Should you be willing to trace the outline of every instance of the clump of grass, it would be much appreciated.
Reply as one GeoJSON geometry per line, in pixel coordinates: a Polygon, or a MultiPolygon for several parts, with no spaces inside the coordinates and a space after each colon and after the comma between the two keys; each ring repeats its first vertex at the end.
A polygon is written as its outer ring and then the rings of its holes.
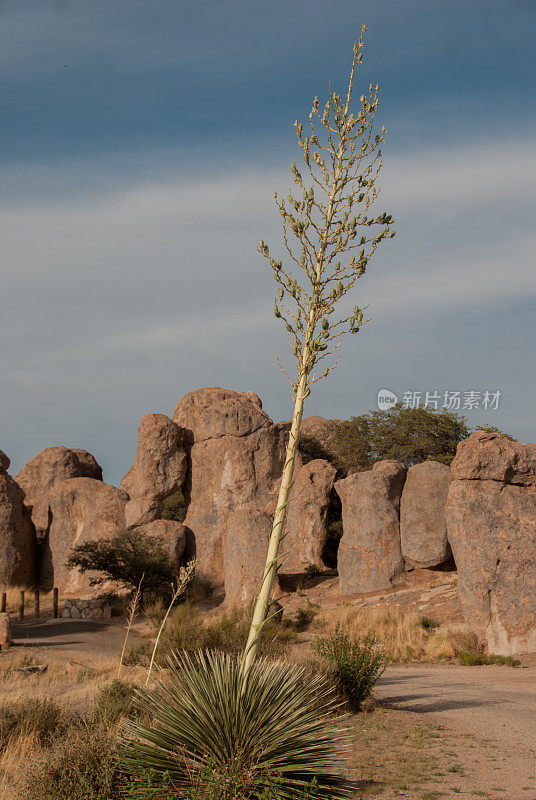
{"type": "Polygon", "coordinates": [[[56,742],[51,748],[35,755],[28,763],[25,771],[18,781],[17,789],[25,800],[83,800],[114,800],[120,797],[120,788],[116,765],[116,734],[114,729],[104,725],[85,724],[69,729],[69,734],[56,742]]]}
{"type": "Polygon", "coordinates": [[[310,577],[316,577],[321,574],[322,570],[317,564],[311,563],[305,567],[305,573],[310,577]]]}
{"type": "Polygon", "coordinates": [[[465,666],[484,666],[494,664],[508,666],[514,668],[518,667],[522,663],[511,656],[493,655],[488,656],[487,654],[480,652],[461,652],[456,654],[460,663],[465,666]]]}
{"type": "Polygon", "coordinates": [[[307,606],[299,608],[296,613],[294,623],[295,627],[298,632],[302,632],[308,629],[315,620],[317,616],[319,606],[308,601],[307,606]]]}
{"type": "Polygon", "coordinates": [[[95,706],[95,716],[104,723],[113,724],[119,721],[121,718],[129,716],[134,692],[134,686],[127,682],[116,679],[110,683],[102,687],[96,699],[95,706]]]}
{"type": "Polygon", "coordinates": [[[342,629],[339,624],[334,632],[325,637],[319,637],[314,643],[314,650],[330,665],[332,675],[340,692],[346,700],[353,711],[359,711],[362,703],[370,694],[373,687],[384,670],[386,662],[384,654],[377,645],[373,635],[368,635],[363,638],[355,638],[342,629]]]}
{"type": "Polygon", "coordinates": [[[434,620],[427,616],[420,616],[420,623],[424,629],[428,632],[432,631],[439,627],[438,623],[434,620]]]}
{"type": "Polygon", "coordinates": [[[0,707],[0,752],[4,751],[8,745],[21,736],[31,736],[39,746],[47,746],[63,735],[76,719],[73,715],[49,699],[29,699],[5,704],[0,707]]]}
{"type": "MultiPolygon", "coordinates": [[[[192,653],[202,650],[212,650],[230,654],[241,653],[246,643],[249,626],[249,613],[247,609],[233,609],[217,617],[210,617],[190,602],[185,602],[173,609],[162,632],[156,663],[165,665],[167,655],[173,651],[186,651],[192,653]]],[[[297,631],[294,625],[285,621],[279,622],[273,618],[263,627],[260,651],[264,655],[277,656],[286,652],[290,646],[297,641],[297,631]]],[[[150,640],[146,639],[138,643],[126,656],[125,663],[130,665],[137,664],[148,666],[153,646],[150,640]]],[[[158,614],[154,614],[156,628],[158,614]]]]}
{"type": "Polygon", "coordinates": [[[402,612],[398,609],[374,608],[364,603],[357,605],[345,605],[329,609],[323,609],[319,616],[321,622],[326,629],[333,631],[339,623],[351,636],[362,637],[373,635],[383,650],[387,661],[399,663],[412,662],[432,662],[456,659],[459,652],[485,652],[485,647],[476,635],[461,627],[439,626],[435,620],[421,615],[402,612]]]}

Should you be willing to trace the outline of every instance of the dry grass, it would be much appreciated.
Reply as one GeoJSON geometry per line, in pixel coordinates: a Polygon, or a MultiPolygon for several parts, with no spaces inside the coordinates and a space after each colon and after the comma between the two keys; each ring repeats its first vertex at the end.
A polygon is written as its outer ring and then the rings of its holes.
{"type": "Polygon", "coordinates": [[[417,614],[410,614],[395,610],[371,608],[365,604],[355,605],[345,605],[323,610],[319,614],[317,626],[324,630],[334,630],[338,623],[352,635],[361,638],[372,634],[383,649],[389,661],[400,663],[419,661],[424,662],[434,662],[454,659],[459,652],[480,652],[482,647],[477,638],[460,625],[444,626],[429,629],[423,623],[423,618],[417,614]]]}

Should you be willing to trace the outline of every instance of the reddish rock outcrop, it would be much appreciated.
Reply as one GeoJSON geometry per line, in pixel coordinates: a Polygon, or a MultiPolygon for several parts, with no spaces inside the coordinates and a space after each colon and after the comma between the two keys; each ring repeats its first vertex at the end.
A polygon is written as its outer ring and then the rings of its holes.
{"type": "Polygon", "coordinates": [[[48,495],[53,486],[66,479],[71,478],[85,477],[97,480],[102,480],[102,470],[92,455],[85,450],[73,449],[58,446],[44,449],[39,455],[32,459],[20,470],[15,479],[24,492],[26,505],[31,509],[32,520],[39,536],[44,536],[49,524],[49,508],[48,495]]]}
{"type": "Polygon", "coordinates": [[[401,552],[399,519],[400,501],[406,473],[405,465],[396,461],[379,461],[369,471],[356,473],[334,484],[341,501],[342,509],[343,535],[339,546],[338,559],[341,593],[346,594],[363,593],[388,589],[405,568],[401,552]]]}
{"type": "Polygon", "coordinates": [[[280,570],[281,574],[292,574],[303,573],[308,566],[322,567],[322,552],[328,536],[328,510],[336,473],[336,469],[326,460],[316,459],[304,465],[297,471],[287,515],[286,534],[281,547],[287,556],[280,570]]]}
{"type": "Polygon", "coordinates": [[[452,478],[458,480],[494,480],[514,485],[536,486],[536,445],[511,441],[507,436],[497,433],[492,433],[479,430],[458,445],[456,456],[451,465],[452,478]]]}
{"type": "Polygon", "coordinates": [[[506,655],[519,652],[536,652],[536,487],[533,483],[536,460],[536,445],[514,443],[503,436],[479,431],[460,444],[451,468],[453,476],[465,476],[452,482],[448,496],[446,511],[448,537],[452,548],[458,571],[458,590],[466,621],[478,635],[487,641],[490,652],[506,655]]]}
{"type": "Polygon", "coordinates": [[[41,581],[44,588],[58,587],[61,594],[70,594],[74,595],[94,592],[90,585],[91,573],[82,574],[77,570],[66,570],[65,563],[73,547],[83,543],[109,537],[119,530],[125,528],[125,507],[129,496],[112,486],[91,478],[75,478],[62,481],[50,489],[48,497],[51,515],[51,520],[45,543],[41,581]]]}
{"type": "Polygon", "coordinates": [[[274,424],[264,411],[256,395],[215,388],[199,389],[187,395],[178,403],[173,418],[176,423],[187,431],[186,440],[189,444],[190,474],[186,491],[189,502],[185,525],[195,536],[199,572],[220,584],[225,583],[226,601],[231,604],[243,602],[258,592],[277,495],[278,484],[284,460],[288,428],[287,424],[274,424]]]}
{"type": "Polygon", "coordinates": [[[127,506],[126,513],[127,526],[149,522],[157,519],[161,516],[164,498],[181,489],[187,472],[187,459],[184,443],[184,430],[163,414],[151,413],[141,418],[138,434],[138,444],[135,463],[121,481],[120,488],[129,495],[130,501],[127,506]]]}
{"type": "Polygon", "coordinates": [[[332,443],[339,420],[326,419],[319,416],[310,416],[302,418],[301,431],[302,435],[312,437],[324,448],[329,452],[330,447],[332,443]]]}
{"type": "Polygon", "coordinates": [[[451,478],[449,466],[430,460],[409,467],[401,498],[400,517],[401,550],[407,568],[419,567],[424,568],[438,566],[449,560],[451,552],[447,537],[445,514],[445,506],[451,478]]]}
{"type": "Polygon", "coordinates": [[[8,456],[2,451],[0,449],[0,474],[5,473],[6,473],[8,469],[10,464],[10,460],[8,456]]]}
{"type": "Polygon", "coordinates": [[[160,519],[136,527],[141,531],[147,535],[161,539],[167,547],[171,559],[176,567],[178,572],[182,563],[186,539],[186,529],[181,523],[169,520],[160,519]]]}
{"type": "Polygon", "coordinates": [[[11,586],[16,585],[31,586],[35,585],[36,575],[36,543],[34,529],[30,518],[30,514],[24,503],[24,493],[17,483],[8,475],[6,470],[9,466],[9,458],[0,450],[0,586],[11,586]]]}

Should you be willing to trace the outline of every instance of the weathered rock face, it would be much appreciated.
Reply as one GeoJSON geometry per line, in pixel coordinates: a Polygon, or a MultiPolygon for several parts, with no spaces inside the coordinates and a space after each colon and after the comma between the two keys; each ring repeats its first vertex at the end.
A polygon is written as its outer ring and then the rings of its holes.
{"type": "Polygon", "coordinates": [[[381,591],[390,587],[394,579],[402,573],[404,566],[401,550],[399,521],[400,501],[406,473],[405,465],[396,461],[380,461],[373,466],[372,470],[354,474],[334,484],[341,501],[342,507],[343,535],[339,546],[338,559],[341,593],[348,594],[381,591]]]}
{"type": "Polygon", "coordinates": [[[513,442],[502,434],[477,431],[467,439],[461,442],[458,446],[456,456],[451,465],[452,478],[458,480],[496,480],[509,484],[525,486],[536,486],[536,445],[513,442]]]}
{"type": "Polygon", "coordinates": [[[536,445],[512,443],[502,435],[477,432],[458,446],[458,453],[451,466],[453,475],[468,477],[453,481],[449,491],[446,510],[447,529],[458,571],[458,590],[465,618],[474,631],[487,641],[490,652],[507,655],[519,652],[536,652],[536,485],[530,485],[533,466],[536,462],[536,445]],[[500,476],[500,479],[488,479],[492,475],[500,476]],[[479,474],[487,479],[478,479],[479,474]]]}
{"type": "Polygon", "coordinates": [[[435,461],[426,461],[409,467],[401,498],[400,513],[400,526],[402,554],[407,568],[421,567],[422,568],[438,566],[449,560],[451,552],[447,537],[445,514],[445,506],[451,478],[449,467],[435,461]]]}
{"type": "Polygon", "coordinates": [[[84,450],[74,450],[59,446],[47,448],[25,465],[17,475],[15,479],[24,492],[26,505],[30,507],[33,522],[39,536],[44,536],[49,524],[49,508],[48,495],[53,486],[62,481],[69,478],[87,477],[96,480],[102,480],[102,471],[93,456],[84,450]]]}
{"type": "Polygon", "coordinates": [[[290,574],[303,573],[309,565],[322,566],[322,552],[328,536],[328,524],[327,520],[331,494],[337,470],[326,460],[316,459],[304,465],[297,471],[287,515],[286,535],[281,548],[287,555],[280,570],[281,574],[290,574]]]}
{"type": "Polygon", "coordinates": [[[66,570],[65,563],[73,547],[83,543],[109,537],[118,531],[125,528],[125,507],[129,496],[112,486],[91,478],[76,478],[65,480],[55,485],[49,492],[49,498],[51,521],[44,548],[41,582],[44,588],[58,587],[61,594],[81,594],[94,592],[89,583],[90,573],[81,574],[78,570],[66,570]]]}
{"type": "MultiPolygon", "coordinates": [[[[35,585],[36,575],[36,544],[35,535],[29,512],[24,503],[24,493],[17,484],[4,470],[0,475],[0,586],[12,586],[16,585],[31,586],[35,585]]],[[[5,455],[2,463],[9,467],[9,460],[5,455]]]]}
{"type": "Polygon", "coordinates": [[[318,416],[309,416],[303,418],[301,426],[301,434],[312,437],[318,441],[328,452],[334,437],[336,428],[339,421],[325,418],[318,416]]]}
{"type": "Polygon", "coordinates": [[[8,469],[10,464],[10,460],[8,456],[2,451],[0,449],[0,474],[7,472],[8,469]]]}
{"type": "Polygon", "coordinates": [[[184,522],[195,538],[199,571],[217,583],[225,583],[226,601],[231,604],[243,602],[258,592],[277,495],[278,483],[283,464],[288,430],[287,424],[274,425],[263,409],[255,393],[242,393],[216,388],[207,388],[188,394],[177,404],[173,420],[187,431],[186,439],[189,444],[190,474],[186,493],[189,499],[188,512],[184,522]]]}
{"type": "Polygon", "coordinates": [[[147,535],[156,537],[162,539],[167,546],[170,557],[179,572],[185,548],[186,534],[186,529],[181,523],[169,520],[164,520],[160,519],[138,526],[138,529],[147,535]]]}
{"type": "Polygon", "coordinates": [[[141,418],[138,434],[138,446],[134,465],[121,481],[120,488],[131,497],[126,510],[126,525],[141,524],[155,520],[161,516],[164,498],[181,489],[185,479],[187,470],[187,459],[184,443],[184,430],[163,414],[147,414],[141,418]]]}

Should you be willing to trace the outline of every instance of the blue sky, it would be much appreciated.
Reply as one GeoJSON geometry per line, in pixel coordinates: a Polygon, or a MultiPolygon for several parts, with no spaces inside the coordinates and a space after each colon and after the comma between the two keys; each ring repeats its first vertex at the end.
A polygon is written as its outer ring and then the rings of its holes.
{"type": "Polygon", "coordinates": [[[377,119],[389,129],[382,176],[382,204],[396,219],[397,238],[386,243],[356,289],[355,302],[370,303],[371,322],[346,344],[340,368],[309,398],[307,412],[342,418],[374,408],[378,390],[502,391],[500,410],[467,413],[472,424],[494,423],[523,440],[534,441],[536,291],[534,211],[536,163],[535,74],[536,5],[530,0],[436,0],[396,2],[184,2],[180,0],[42,0],[35,2],[0,0],[0,195],[1,287],[0,448],[11,457],[14,471],[45,446],[60,444],[89,448],[104,466],[106,480],[117,482],[133,460],[139,416],[151,410],[170,413],[181,395],[204,384],[257,390],[275,420],[290,416],[289,396],[273,356],[287,347],[273,315],[271,276],[255,249],[260,236],[277,249],[281,234],[271,195],[288,187],[288,164],[297,154],[293,121],[307,116],[314,94],[324,97],[329,79],[343,89],[354,40],[363,22],[368,24],[366,55],[358,83],[380,82],[383,100],[377,119]]]}

